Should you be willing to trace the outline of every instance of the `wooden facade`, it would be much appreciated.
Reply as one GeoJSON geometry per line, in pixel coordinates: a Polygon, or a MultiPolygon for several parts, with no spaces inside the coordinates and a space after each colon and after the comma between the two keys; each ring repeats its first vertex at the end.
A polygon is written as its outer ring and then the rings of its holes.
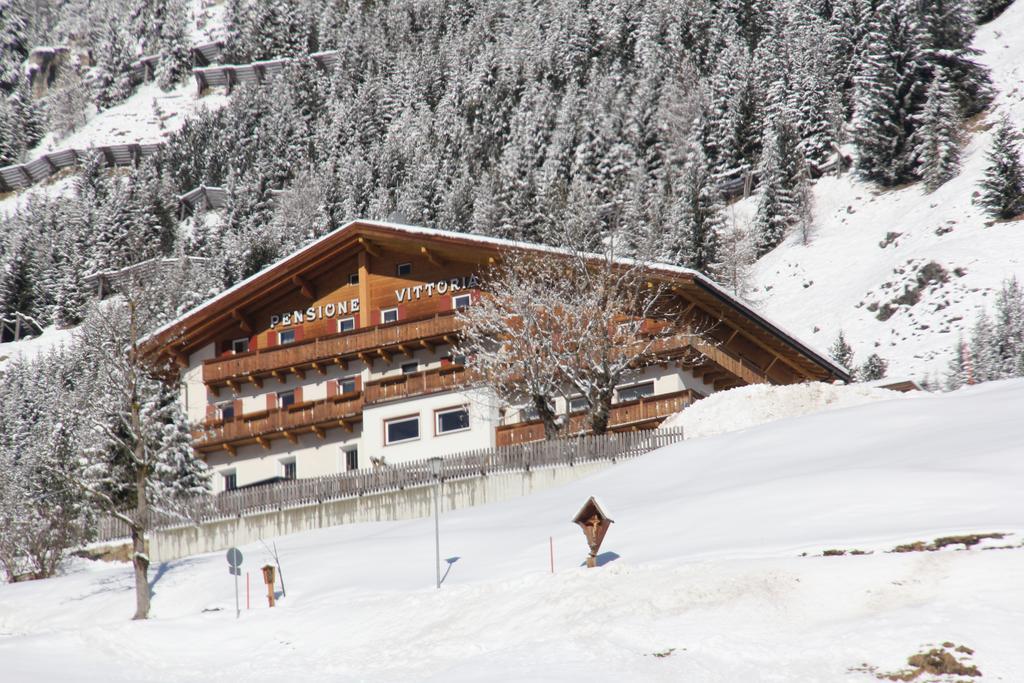
{"type": "MultiPolygon", "coordinates": [[[[176,360],[183,382],[183,402],[195,424],[195,449],[218,469],[232,468],[301,453],[313,477],[339,469],[323,446],[337,442],[360,467],[400,452],[399,461],[411,457],[410,447],[392,448],[387,425],[410,412],[421,416],[416,432],[423,448],[446,449],[437,415],[458,406],[482,416],[448,441],[459,450],[522,443],[544,437],[542,425],[481,408],[468,395],[472,372],[449,354],[460,328],[454,307],[482,297],[478,277],[510,250],[532,247],[471,235],[363,221],[349,224],[220,295],[143,340],[146,353],[176,360]]],[[[696,272],[667,266],[651,268],[651,277],[666,284],[681,311],[710,322],[703,336],[680,334],[659,339],[654,350],[658,366],[650,369],[655,394],[614,406],[611,429],[646,429],[710,392],[752,383],[786,384],[811,380],[848,379],[844,371],[784,333],[696,272]]],[[[583,430],[582,415],[567,415],[570,432],[583,430]]]]}

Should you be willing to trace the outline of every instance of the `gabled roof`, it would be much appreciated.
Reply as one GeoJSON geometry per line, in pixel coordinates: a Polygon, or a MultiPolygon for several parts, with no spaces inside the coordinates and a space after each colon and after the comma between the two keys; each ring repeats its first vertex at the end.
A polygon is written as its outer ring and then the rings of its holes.
{"type": "MultiPolygon", "coordinates": [[[[549,246],[474,234],[371,220],[354,220],[270,265],[151,333],[141,340],[141,346],[147,353],[155,353],[173,346],[190,347],[203,338],[202,331],[212,319],[230,317],[233,311],[257,301],[260,294],[288,284],[295,274],[321,266],[346,249],[356,250],[362,248],[360,240],[415,240],[453,248],[460,248],[478,256],[481,249],[488,251],[527,251],[569,255],[569,250],[549,246]]],[[[693,284],[694,291],[702,294],[702,298],[718,304],[720,311],[729,310],[751,321],[784,343],[797,350],[811,363],[832,377],[849,381],[849,372],[826,356],[769,320],[700,272],[680,266],[659,263],[648,266],[652,273],[693,284]]],[[[621,259],[621,263],[630,263],[630,259],[621,259]]]]}

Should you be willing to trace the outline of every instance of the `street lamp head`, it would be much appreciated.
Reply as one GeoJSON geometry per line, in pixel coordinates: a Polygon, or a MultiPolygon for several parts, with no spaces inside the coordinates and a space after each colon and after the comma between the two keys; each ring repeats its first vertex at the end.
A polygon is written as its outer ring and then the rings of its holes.
{"type": "Polygon", "coordinates": [[[442,468],[443,461],[441,457],[432,457],[427,460],[430,470],[431,474],[436,478],[440,476],[442,468]]]}

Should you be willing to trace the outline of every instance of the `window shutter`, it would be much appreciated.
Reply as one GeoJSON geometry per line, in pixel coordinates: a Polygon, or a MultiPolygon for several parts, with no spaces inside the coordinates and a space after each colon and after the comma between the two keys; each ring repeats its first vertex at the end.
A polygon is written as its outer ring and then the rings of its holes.
{"type": "Polygon", "coordinates": [[[305,337],[305,325],[296,325],[295,328],[295,341],[297,342],[303,340],[305,337]]]}
{"type": "Polygon", "coordinates": [[[206,419],[209,421],[216,419],[216,415],[217,409],[215,405],[211,404],[206,404],[206,419]]]}
{"type": "Polygon", "coordinates": [[[294,393],[294,400],[296,404],[303,403],[303,387],[300,386],[295,388],[294,393]]]}
{"type": "Polygon", "coordinates": [[[441,304],[442,310],[450,310],[453,308],[452,297],[449,293],[441,297],[441,304]]]}
{"type": "Polygon", "coordinates": [[[272,410],[276,409],[277,405],[277,396],[276,392],[270,392],[266,394],[267,410],[272,410]]]}
{"type": "Polygon", "coordinates": [[[267,346],[277,346],[279,337],[277,331],[269,331],[267,334],[267,346]]]}
{"type": "Polygon", "coordinates": [[[338,395],[339,391],[339,385],[337,380],[328,380],[326,390],[327,388],[327,397],[330,398],[338,395]]]}
{"type": "Polygon", "coordinates": [[[236,399],[233,401],[234,419],[238,420],[241,418],[243,411],[243,403],[242,399],[236,399]]]}

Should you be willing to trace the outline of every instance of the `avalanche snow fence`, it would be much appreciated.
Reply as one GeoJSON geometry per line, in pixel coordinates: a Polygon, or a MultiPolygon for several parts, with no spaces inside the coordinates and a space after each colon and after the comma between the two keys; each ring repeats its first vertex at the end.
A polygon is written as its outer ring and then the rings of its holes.
{"type": "MultiPolygon", "coordinates": [[[[181,516],[153,513],[148,537],[150,561],[158,563],[196,554],[211,552],[282,535],[350,523],[410,519],[431,516],[433,476],[426,459],[406,463],[315,478],[300,479],[198,498],[186,507],[181,516]]],[[[616,463],[683,440],[683,428],[590,435],[471,451],[444,457],[441,471],[443,511],[517,498],[578,479],[616,463]]],[[[118,520],[105,517],[98,528],[97,541],[115,542],[128,537],[128,527],[118,520]]]]}

